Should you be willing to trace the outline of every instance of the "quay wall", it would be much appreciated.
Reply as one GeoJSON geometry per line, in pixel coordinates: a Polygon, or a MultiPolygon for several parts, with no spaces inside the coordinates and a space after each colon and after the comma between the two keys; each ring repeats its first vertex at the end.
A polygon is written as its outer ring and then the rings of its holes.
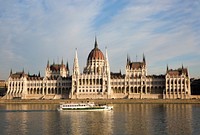
{"type": "Polygon", "coordinates": [[[92,102],[100,104],[125,104],[129,103],[134,104],[168,104],[200,104],[200,99],[71,99],[53,100],[25,100],[27,99],[20,100],[18,99],[14,100],[10,100],[0,99],[0,104],[52,104],[69,103],[86,102],[92,102]]]}

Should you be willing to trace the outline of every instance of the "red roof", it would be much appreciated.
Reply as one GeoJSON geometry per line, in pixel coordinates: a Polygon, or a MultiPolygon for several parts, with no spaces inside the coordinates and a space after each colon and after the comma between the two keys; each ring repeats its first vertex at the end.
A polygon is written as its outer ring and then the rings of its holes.
{"type": "Polygon", "coordinates": [[[15,73],[10,75],[11,78],[20,78],[24,76],[29,76],[26,74],[23,73],[25,72],[17,72],[15,73]]]}
{"type": "Polygon", "coordinates": [[[133,69],[138,69],[143,67],[144,65],[145,67],[145,63],[143,62],[131,62],[133,63],[129,63],[130,68],[133,69]]]}
{"type": "Polygon", "coordinates": [[[63,68],[61,67],[65,65],[58,64],[54,64],[50,66],[50,70],[53,71],[60,71],[60,69],[63,68]]]}
{"type": "Polygon", "coordinates": [[[88,57],[88,60],[104,60],[104,56],[100,49],[96,48],[94,48],[90,53],[88,57]]]}
{"type": "Polygon", "coordinates": [[[180,69],[173,70],[171,69],[167,71],[167,74],[171,76],[181,76],[182,74],[186,74],[187,77],[188,75],[188,73],[187,68],[178,68],[180,69]]]}

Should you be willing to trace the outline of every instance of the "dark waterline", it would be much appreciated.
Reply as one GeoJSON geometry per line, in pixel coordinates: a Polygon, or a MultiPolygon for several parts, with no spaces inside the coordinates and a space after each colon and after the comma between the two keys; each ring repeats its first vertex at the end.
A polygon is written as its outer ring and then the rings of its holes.
{"type": "Polygon", "coordinates": [[[200,135],[200,104],[113,104],[114,108],[114,111],[90,112],[60,112],[56,111],[56,105],[50,104],[0,104],[0,134],[4,135],[63,135],[69,134],[71,135],[86,135],[90,134],[95,135],[101,134],[102,135],[110,135],[112,134],[117,135],[200,135]]]}

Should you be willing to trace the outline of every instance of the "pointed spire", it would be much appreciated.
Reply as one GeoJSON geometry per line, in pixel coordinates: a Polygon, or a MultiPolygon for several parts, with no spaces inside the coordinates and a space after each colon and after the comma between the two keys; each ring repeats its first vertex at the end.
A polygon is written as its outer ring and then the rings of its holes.
{"type": "Polygon", "coordinates": [[[129,62],[128,54],[127,55],[127,66],[129,62]]]}
{"type": "Polygon", "coordinates": [[[61,66],[64,67],[63,58],[62,58],[61,62],[61,66]]]}
{"type": "Polygon", "coordinates": [[[23,67],[22,73],[24,74],[24,69],[23,67]]]}
{"type": "Polygon", "coordinates": [[[40,72],[39,70],[38,77],[40,77],[40,72]]]}
{"type": "Polygon", "coordinates": [[[182,65],[182,71],[184,68],[183,63],[182,65]]]}
{"type": "Polygon", "coordinates": [[[47,68],[51,67],[50,66],[49,63],[49,59],[47,62],[47,68]]]}
{"type": "Polygon", "coordinates": [[[131,63],[130,57],[127,53],[127,65],[131,63]]]}
{"type": "Polygon", "coordinates": [[[98,48],[97,39],[95,35],[95,44],[94,48],[98,48]]]}
{"type": "Polygon", "coordinates": [[[105,60],[106,64],[105,62],[106,66],[106,69],[107,73],[110,73],[110,68],[108,58],[107,47],[105,48],[106,52],[105,54],[105,58],[106,62],[105,60]]]}
{"type": "Polygon", "coordinates": [[[106,60],[108,60],[107,47],[105,47],[106,55],[105,53],[106,60]]]}
{"type": "Polygon", "coordinates": [[[70,73],[68,61],[67,61],[66,65],[66,69],[68,73],[69,76],[70,74],[70,73]]]}
{"type": "Polygon", "coordinates": [[[10,71],[10,75],[12,75],[12,68],[10,71]]]}
{"type": "Polygon", "coordinates": [[[137,58],[138,56],[136,54],[136,61],[137,63],[137,58]]]}
{"type": "Polygon", "coordinates": [[[145,56],[143,52],[143,62],[146,64],[145,56]]]}
{"type": "Polygon", "coordinates": [[[68,60],[66,64],[66,69],[68,73],[68,76],[70,74],[68,60]]]}
{"type": "Polygon", "coordinates": [[[78,59],[77,48],[76,48],[74,61],[73,70],[73,74],[79,74],[79,68],[78,59]]]}
{"type": "Polygon", "coordinates": [[[69,67],[68,60],[66,64],[66,68],[69,72],[69,67]]]}
{"type": "Polygon", "coordinates": [[[169,71],[169,68],[167,63],[167,71],[169,71]]]}

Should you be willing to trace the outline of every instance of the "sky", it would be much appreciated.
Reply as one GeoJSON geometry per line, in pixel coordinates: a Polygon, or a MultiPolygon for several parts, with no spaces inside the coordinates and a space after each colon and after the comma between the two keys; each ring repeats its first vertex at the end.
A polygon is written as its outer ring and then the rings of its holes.
{"type": "Polygon", "coordinates": [[[51,64],[54,62],[60,64],[62,59],[66,64],[68,61],[71,72],[72,70],[75,53],[77,47],[80,70],[81,73],[86,65],[87,58],[90,52],[94,47],[95,35],[97,38],[99,48],[105,55],[105,47],[107,50],[111,72],[120,72],[125,73],[125,69],[127,54],[134,61],[142,61],[143,53],[146,58],[148,74],[153,75],[165,74],[167,65],[172,69],[177,69],[183,66],[189,69],[190,77],[200,78],[200,0],[0,0],[0,79],[8,79],[11,68],[13,72],[18,72],[23,70],[27,73],[34,74],[40,73],[44,76],[45,69],[48,59],[51,64]]]}

